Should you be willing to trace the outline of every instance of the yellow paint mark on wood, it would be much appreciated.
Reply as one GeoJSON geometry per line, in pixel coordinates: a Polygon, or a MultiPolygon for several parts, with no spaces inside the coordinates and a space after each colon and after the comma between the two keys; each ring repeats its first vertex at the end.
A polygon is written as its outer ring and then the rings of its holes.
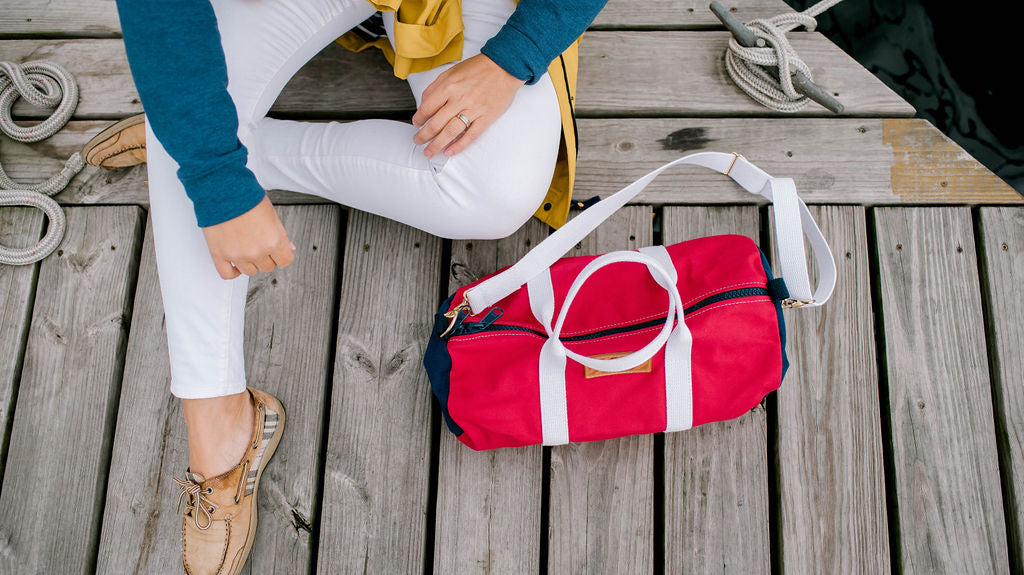
{"type": "Polygon", "coordinates": [[[892,189],[902,202],[915,203],[1010,203],[1019,204],[1024,203],[1024,198],[1011,187],[936,128],[923,119],[884,119],[883,124],[883,143],[891,147],[893,154],[893,164],[891,170],[892,189]]]}

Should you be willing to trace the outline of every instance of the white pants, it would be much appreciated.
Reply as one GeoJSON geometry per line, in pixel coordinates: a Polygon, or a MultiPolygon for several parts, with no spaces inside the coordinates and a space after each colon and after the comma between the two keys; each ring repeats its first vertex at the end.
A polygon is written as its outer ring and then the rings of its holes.
{"type": "MultiPolygon", "coordinates": [[[[385,216],[443,237],[489,239],[507,236],[528,220],[544,198],[554,170],[561,131],[559,107],[551,79],[545,74],[538,83],[520,88],[510,108],[462,152],[450,158],[439,153],[428,159],[411,139],[418,129],[410,123],[373,119],[342,123],[313,123],[276,120],[264,117],[289,79],[320,50],[376,11],[364,0],[213,0],[227,63],[229,90],[240,119],[239,137],[249,150],[248,165],[264,189],[280,189],[313,194],[354,208],[385,216]]],[[[146,125],[151,214],[165,314],[172,375],[171,393],[182,398],[216,397],[244,391],[243,326],[248,277],[222,280],[214,267],[190,200],[176,175],[177,166],[146,125]]],[[[463,59],[478,54],[483,44],[497,32],[514,10],[514,0],[463,0],[464,40],[463,59]]],[[[409,76],[408,81],[419,107],[423,90],[451,63],[409,76]]],[[[393,45],[393,13],[384,13],[385,26],[393,45]]]]}

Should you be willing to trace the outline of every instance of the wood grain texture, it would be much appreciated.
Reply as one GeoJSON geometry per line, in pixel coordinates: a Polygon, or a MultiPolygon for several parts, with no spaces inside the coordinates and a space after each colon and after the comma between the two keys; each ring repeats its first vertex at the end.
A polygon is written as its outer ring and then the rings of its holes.
{"type": "MultiPolygon", "coordinates": [[[[548,573],[594,573],[637,574],[653,572],[653,435],[642,435],[597,442],[575,443],[551,448],[549,515],[549,542],[548,573]]],[[[653,244],[652,212],[648,206],[625,207],[614,214],[566,255],[594,255],[620,249],[634,249],[653,244]]]]}
{"type": "MultiPolygon", "coordinates": [[[[119,39],[57,40],[24,39],[20,40],[0,40],[0,52],[6,61],[21,62],[45,60],[61,63],[73,74],[79,86],[80,100],[74,115],[74,119],[105,119],[120,118],[143,112],[129,69],[123,42],[119,39]]],[[[34,107],[19,99],[12,112],[18,118],[46,118],[53,110],[34,107]]]]}
{"type": "Polygon", "coordinates": [[[116,411],[142,231],[141,211],[135,207],[94,207],[67,209],[67,234],[58,250],[41,264],[0,503],[0,540],[4,543],[0,557],[0,571],[7,573],[91,573],[94,563],[116,411]]]}
{"type": "MultiPolygon", "coordinates": [[[[120,27],[114,0],[51,1],[29,0],[11,4],[0,15],[0,37],[47,36],[99,38],[120,36],[120,27]]],[[[593,22],[593,27],[644,28],[696,28],[721,27],[720,23],[708,9],[707,4],[699,0],[657,0],[647,3],[642,10],[629,0],[611,0],[593,22]]],[[[793,10],[779,0],[737,0],[728,4],[743,21],[772,16],[793,10]]]]}
{"type": "MultiPolygon", "coordinates": [[[[709,3],[702,0],[655,0],[639,5],[634,0],[610,0],[596,17],[590,28],[598,28],[689,29],[722,28],[722,24],[709,9],[709,3]]],[[[756,18],[767,18],[780,14],[794,11],[781,0],[736,0],[725,4],[740,20],[746,22],[756,18]]]]}
{"type": "Polygon", "coordinates": [[[1024,314],[1024,302],[1018,285],[1024,276],[1024,208],[982,208],[980,212],[983,284],[987,301],[986,311],[996,424],[1007,523],[1011,572],[1016,573],[1024,572],[1024,356],[1020,353],[1024,346],[1024,328],[1019,320],[1024,314]]]}
{"type": "Polygon", "coordinates": [[[432,326],[432,313],[439,301],[441,239],[409,227],[361,212],[352,212],[349,220],[345,249],[338,333],[326,460],[318,564],[320,573],[417,573],[423,570],[431,443],[431,401],[429,385],[421,361],[427,337],[432,326]]]}
{"type": "MultiPolygon", "coordinates": [[[[636,116],[663,115],[696,117],[721,115],[742,116],[835,116],[814,102],[796,114],[785,114],[766,109],[750,98],[732,83],[725,70],[724,57],[730,36],[728,32],[609,32],[589,32],[580,45],[579,81],[576,99],[577,113],[584,116],[593,116],[611,112],[636,116]]],[[[844,52],[819,33],[800,33],[789,35],[793,47],[810,68],[815,82],[836,96],[850,116],[910,116],[915,113],[912,107],[844,52]]]]}
{"type": "MultiPolygon", "coordinates": [[[[39,263],[25,266],[0,265],[0,481],[3,477],[8,427],[21,370],[24,351],[29,328],[32,294],[39,263]]],[[[23,247],[31,245],[41,237],[45,217],[41,211],[30,208],[16,208],[6,207],[0,210],[0,244],[11,247],[23,247]]]]}
{"type": "Polygon", "coordinates": [[[1020,203],[1023,197],[987,168],[964,151],[959,145],[925,120],[887,119],[882,121],[883,142],[893,150],[894,161],[891,167],[892,190],[905,203],[928,203],[937,201],[951,203],[1020,203]]]}
{"type": "MultiPolygon", "coordinates": [[[[311,568],[312,540],[310,529],[316,515],[320,494],[316,491],[325,390],[329,369],[340,212],[336,206],[278,207],[278,213],[298,248],[293,266],[250,278],[246,308],[245,351],[249,386],[269,391],[281,400],[288,416],[286,430],[274,458],[262,476],[258,497],[259,525],[247,573],[305,573],[311,568]]],[[[181,514],[175,510],[178,490],[171,477],[181,477],[188,464],[187,437],[179,400],[168,393],[170,374],[163,314],[151,231],[144,250],[115,439],[97,572],[102,573],[162,573],[181,568],[181,514]]]]}
{"type": "MultiPolygon", "coordinates": [[[[934,138],[945,138],[935,127],[920,119],[748,119],[730,118],[674,119],[631,118],[627,119],[578,119],[580,143],[575,196],[579,199],[609,195],[652,170],[683,155],[703,150],[739,152],[773,175],[793,178],[804,200],[814,203],[902,204],[909,203],[1024,204],[1024,198],[962,150],[957,154],[928,154],[926,132],[934,138]],[[893,180],[893,169],[911,153],[920,169],[939,177],[960,174],[957,187],[945,187],[949,194],[908,195],[909,182],[893,180]],[[923,147],[894,149],[885,139],[885,127],[894,123],[903,123],[905,131],[920,134],[909,142],[923,147]]],[[[0,152],[6,170],[18,181],[33,183],[59,170],[66,158],[107,125],[107,121],[74,121],[53,137],[31,146],[0,138],[0,152]]],[[[749,203],[755,199],[722,174],[694,166],[676,166],[659,176],[633,202],[638,203],[749,203]]],[[[149,203],[145,167],[106,171],[88,165],[56,199],[65,204],[149,203]]],[[[269,194],[275,203],[324,203],[320,197],[278,190],[269,194]]]]}
{"type": "Polygon", "coordinates": [[[23,1],[6,3],[0,15],[0,37],[73,37],[106,38],[120,36],[120,27],[115,0],[85,0],[78,2],[71,0],[21,0],[23,1]]]}
{"type": "MultiPolygon", "coordinates": [[[[756,103],[734,86],[724,70],[723,57],[729,38],[728,32],[644,32],[592,31],[581,44],[578,92],[575,97],[578,115],[627,114],[633,116],[780,116],[756,103]]],[[[353,53],[332,43],[295,75],[272,108],[272,113],[312,118],[362,117],[371,114],[412,115],[416,103],[406,82],[395,77],[384,56],[376,51],[353,53]]],[[[75,119],[104,119],[124,117],[142,111],[128,69],[123,43],[118,39],[56,40],[0,40],[0,52],[13,61],[43,59],[75,63],[74,70],[80,86],[81,100],[75,114],[75,119]]],[[[793,34],[792,44],[812,69],[816,82],[839,95],[850,116],[911,116],[915,111],[880,81],[818,33],[793,34]]],[[[49,112],[18,102],[14,113],[26,117],[43,117],[49,112]]],[[[814,104],[794,116],[832,116],[831,112],[814,104]]]]}
{"type": "MultiPolygon", "coordinates": [[[[684,432],[666,434],[664,474],[665,573],[708,573],[767,574],[771,571],[768,508],[767,422],[764,408],[758,405],[749,413],[735,420],[707,424],[684,432]]],[[[744,235],[758,241],[759,217],[756,207],[740,207],[713,207],[665,208],[663,214],[663,241],[666,245],[704,236],[732,233],[744,235]]]]}
{"type": "Polygon", "coordinates": [[[875,213],[881,301],[884,325],[887,380],[899,547],[897,568],[903,573],[1008,573],[1008,559],[991,396],[974,237],[970,212],[964,208],[879,208],[875,213]]]}
{"type": "MultiPolygon", "coordinates": [[[[434,561],[434,573],[533,573],[539,568],[540,554],[541,501],[543,452],[540,445],[478,452],[464,446],[442,423],[440,432],[434,561]]],[[[453,241],[448,288],[449,292],[514,263],[548,235],[548,227],[537,220],[532,220],[511,236],[497,241],[453,241]]]]}
{"type": "MultiPolygon", "coordinates": [[[[626,119],[579,119],[580,146],[575,195],[579,199],[612,194],[641,176],[680,156],[700,151],[738,152],[772,175],[793,178],[803,200],[814,203],[857,203],[866,205],[904,203],[1024,203],[1024,199],[961,149],[958,154],[929,154],[928,147],[930,140],[945,138],[935,127],[921,119],[834,118],[830,119],[751,119],[727,118],[679,119],[630,118],[626,119]],[[911,183],[893,181],[895,167],[910,152],[921,169],[939,176],[960,174],[959,187],[947,194],[915,195],[905,193],[911,183]],[[895,150],[884,134],[895,125],[900,125],[919,136],[895,150]]],[[[708,169],[695,166],[676,166],[660,175],[633,201],[637,203],[750,203],[756,198],[741,189],[730,179],[708,169]]]]}
{"type": "MultiPolygon", "coordinates": [[[[777,451],[781,562],[785,573],[885,573],[890,571],[878,381],[869,272],[869,254],[864,209],[859,207],[811,206],[811,212],[833,252],[838,270],[837,286],[829,302],[820,308],[784,310],[790,368],[777,396],[777,451]]],[[[818,277],[811,258],[812,278],[818,277]]],[[[780,270],[776,253],[774,268],[780,270]]]]}

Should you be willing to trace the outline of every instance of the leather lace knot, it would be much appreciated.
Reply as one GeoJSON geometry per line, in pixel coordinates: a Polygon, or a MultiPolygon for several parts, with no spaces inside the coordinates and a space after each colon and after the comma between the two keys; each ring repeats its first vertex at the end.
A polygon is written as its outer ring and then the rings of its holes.
{"type": "Polygon", "coordinates": [[[190,478],[187,475],[185,480],[173,478],[181,490],[179,494],[177,508],[180,512],[181,504],[186,495],[188,496],[185,506],[186,512],[192,512],[193,520],[196,527],[200,530],[207,530],[212,524],[212,513],[219,507],[205,496],[212,493],[212,488],[204,489],[190,478]],[[205,519],[205,525],[200,523],[199,518],[201,514],[205,519]]]}

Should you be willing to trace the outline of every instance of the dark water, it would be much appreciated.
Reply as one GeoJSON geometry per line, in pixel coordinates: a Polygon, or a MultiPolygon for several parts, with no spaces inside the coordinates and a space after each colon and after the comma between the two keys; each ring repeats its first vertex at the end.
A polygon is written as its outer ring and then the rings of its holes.
{"type": "MultiPolygon", "coordinates": [[[[1024,194],[1024,126],[1022,69],[1024,65],[1024,40],[1020,25],[1023,9],[1020,2],[963,2],[907,0],[846,0],[818,17],[818,29],[916,108],[918,117],[928,120],[1020,193],[1024,194]]],[[[818,0],[786,0],[795,10],[803,10],[818,0]]]]}

